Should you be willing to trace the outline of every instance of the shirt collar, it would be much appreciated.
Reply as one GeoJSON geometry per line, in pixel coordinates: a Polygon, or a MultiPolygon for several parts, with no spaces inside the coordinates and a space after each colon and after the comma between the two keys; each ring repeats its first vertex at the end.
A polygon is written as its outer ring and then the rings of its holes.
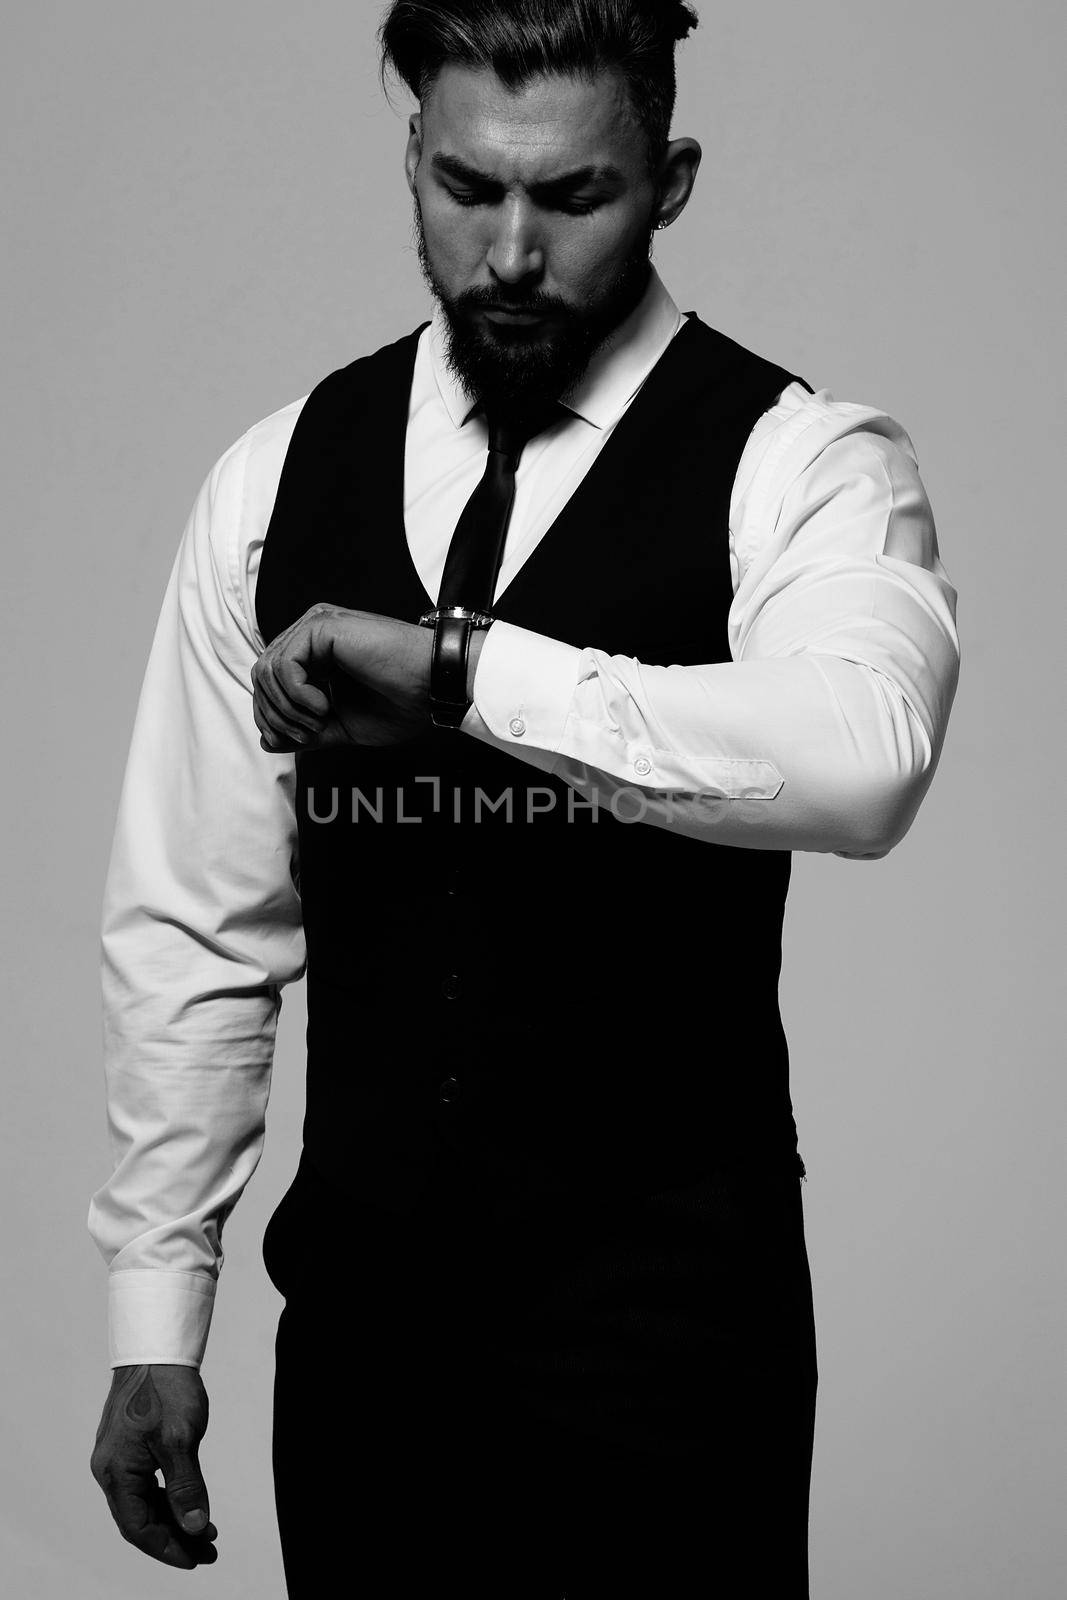
{"type": "MultiPolygon", "coordinates": [[[[582,378],[564,404],[597,429],[610,425],[637,391],[685,319],[653,265],[645,293],[637,305],[592,358],[582,378]]],[[[446,341],[444,314],[436,301],[429,330],[431,363],[441,397],[455,428],[460,428],[479,407],[449,368],[445,357],[446,341]]]]}

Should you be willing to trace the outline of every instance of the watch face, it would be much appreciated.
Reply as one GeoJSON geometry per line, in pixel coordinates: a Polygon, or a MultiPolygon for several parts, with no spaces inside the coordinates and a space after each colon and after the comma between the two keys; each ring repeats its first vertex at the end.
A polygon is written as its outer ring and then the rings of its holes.
{"type": "Polygon", "coordinates": [[[487,613],[476,611],[469,611],[464,608],[436,608],[423,613],[419,619],[419,626],[434,627],[440,618],[457,618],[461,620],[469,620],[473,629],[487,629],[496,619],[487,613]]]}

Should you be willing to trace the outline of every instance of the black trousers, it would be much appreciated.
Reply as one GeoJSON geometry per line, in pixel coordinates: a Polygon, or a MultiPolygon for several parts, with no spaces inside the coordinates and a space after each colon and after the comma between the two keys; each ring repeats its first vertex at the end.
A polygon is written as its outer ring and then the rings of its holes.
{"type": "Polygon", "coordinates": [[[365,1202],[345,1203],[344,1215],[305,1159],[268,1227],[263,1250],[268,1273],[286,1299],[277,1330],[273,1450],[276,1502],[289,1600],[330,1596],[562,1597],[574,1600],[749,1595],[808,1600],[808,1508],[817,1380],[814,1318],[799,1176],[752,1173],[714,1176],[637,1201],[514,1209],[496,1198],[476,1169],[442,1146],[431,1186],[414,1214],[401,1218],[365,1202]]]}

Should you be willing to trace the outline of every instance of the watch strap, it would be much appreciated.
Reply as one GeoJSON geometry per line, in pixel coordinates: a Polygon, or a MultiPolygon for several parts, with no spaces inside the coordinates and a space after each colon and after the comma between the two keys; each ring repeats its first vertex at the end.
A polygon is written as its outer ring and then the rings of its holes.
{"type": "Polygon", "coordinates": [[[462,607],[439,608],[423,614],[419,625],[434,627],[434,634],[430,669],[429,706],[431,719],[436,727],[460,728],[472,701],[467,692],[467,673],[470,638],[474,627],[487,627],[494,620],[488,614],[472,611],[462,607]]]}

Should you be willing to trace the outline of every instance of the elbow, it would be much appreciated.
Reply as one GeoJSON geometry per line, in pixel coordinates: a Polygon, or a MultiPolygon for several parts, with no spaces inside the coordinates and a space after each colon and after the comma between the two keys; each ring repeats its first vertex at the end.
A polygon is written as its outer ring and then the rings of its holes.
{"type": "Polygon", "coordinates": [[[878,696],[880,716],[869,719],[862,739],[853,727],[847,742],[848,757],[839,767],[838,806],[840,837],[832,847],[834,853],[853,859],[880,859],[894,849],[909,831],[936,771],[944,735],[944,724],[951,693],[946,697],[943,715],[922,713],[912,697],[882,673],[868,672],[868,685],[878,696]]]}
{"type": "Polygon", "coordinates": [[[930,759],[876,773],[868,771],[850,787],[846,802],[839,812],[840,826],[831,852],[850,859],[870,860],[883,858],[901,842],[909,830],[932,779],[936,761],[930,759]]]}

